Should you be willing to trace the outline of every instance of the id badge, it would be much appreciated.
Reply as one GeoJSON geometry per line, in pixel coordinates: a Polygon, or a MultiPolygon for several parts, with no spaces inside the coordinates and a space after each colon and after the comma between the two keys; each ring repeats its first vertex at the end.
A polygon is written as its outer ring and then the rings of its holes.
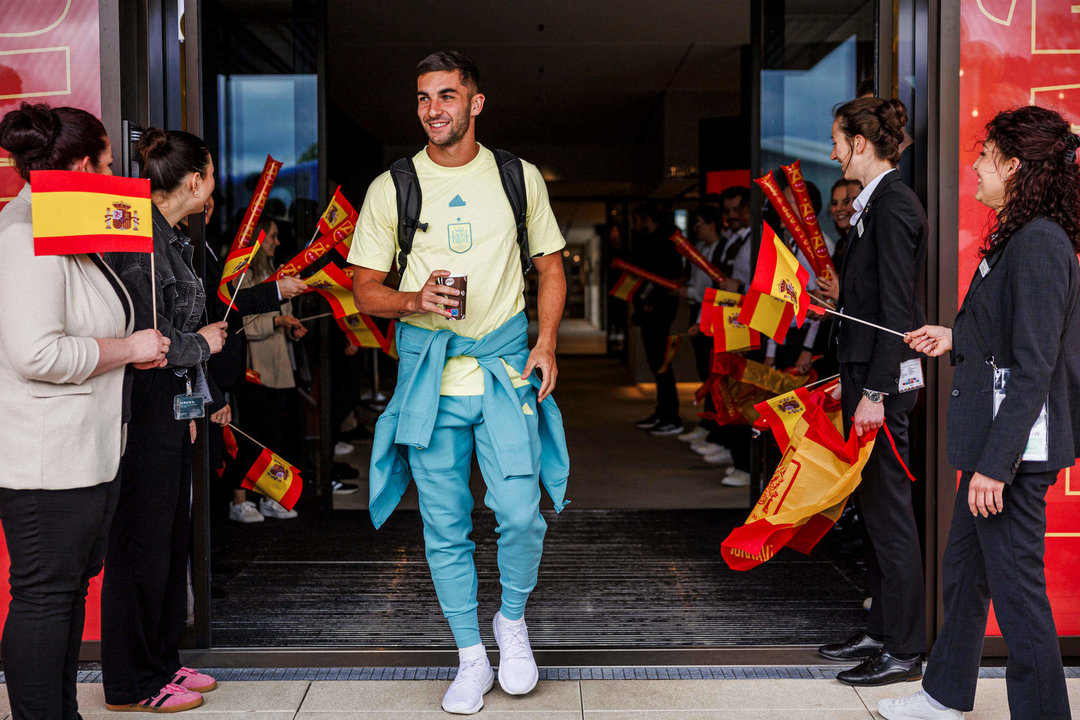
{"type": "MultiPolygon", "coordinates": [[[[1044,402],[1039,415],[1031,429],[1028,437],[1028,441],[1021,459],[1027,462],[1045,462],[1048,458],[1048,412],[1047,403],[1044,402]]],[[[995,368],[994,381],[994,417],[996,417],[1000,406],[1006,395],[1005,389],[1011,371],[1007,368],[995,368]]]]}
{"type": "Polygon", "coordinates": [[[187,385],[185,393],[174,396],[174,416],[176,420],[190,420],[204,417],[205,411],[205,401],[201,394],[193,394],[190,378],[186,380],[187,385]]]}
{"type": "Polygon", "coordinates": [[[917,390],[926,386],[925,385],[921,360],[917,358],[914,358],[900,363],[900,371],[898,384],[898,388],[900,393],[917,390]]]}

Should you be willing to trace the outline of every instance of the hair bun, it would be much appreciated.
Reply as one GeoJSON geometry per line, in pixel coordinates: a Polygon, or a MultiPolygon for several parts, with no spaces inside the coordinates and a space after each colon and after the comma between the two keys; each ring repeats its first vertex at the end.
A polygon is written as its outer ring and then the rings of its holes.
{"type": "Polygon", "coordinates": [[[59,119],[48,105],[23,103],[19,108],[6,114],[0,124],[0,146],[15,156],[21,156],[25,162],[32,162],[36,159],[46,157],[51,153],[62,126],[59,119]]]}
{"type": "Polygon", "coordinates": [[[149,128],[143,132],[136,146],[138,151],[144,162],[164,156],[168,151],[168,137],[165,131],[157,128],[149,128]]]}

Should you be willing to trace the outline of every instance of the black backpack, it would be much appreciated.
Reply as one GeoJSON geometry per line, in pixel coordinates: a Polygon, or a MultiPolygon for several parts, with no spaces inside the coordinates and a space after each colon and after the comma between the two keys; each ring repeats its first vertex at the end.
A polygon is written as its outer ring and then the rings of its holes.
{"type": "MultiPolygon", "coordinates": [[[[398,242],[400,249],[397,259],[398,273],[404,274],[408,256],[412,248],[414,236],[417,230],[426,232],[428,224],[419,221],[422,204],[420,184],[411,157],[405,157],[394,162],[390,169],[396,192],[398,216],[398,242]]],[[[528,251],[527,212],[527,196],[521,160],[511,153],[499,149],[493,150],[503,188],[516,219],[517,239],[521,256],[522,272],[526,274],[533,265],[528,251]]]]}

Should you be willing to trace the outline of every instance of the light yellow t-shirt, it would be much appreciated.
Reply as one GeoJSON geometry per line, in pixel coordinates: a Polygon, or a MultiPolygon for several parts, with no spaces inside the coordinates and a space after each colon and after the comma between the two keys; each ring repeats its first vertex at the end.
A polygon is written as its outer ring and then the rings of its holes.
{"type": "MultiPolygon", "coordinates": [[[[460,335],[478,340],[524,309],[524,286],[514,216],[502,184],[493,153],[481,145],[477,157],[462,167],[444,167],[432,162],[424,148],[413,159],[421,189],[420,223],[429,223],[426,232],[417,230],[399,288],[403,292],[418,291],[436,269],[468,276],[465,320],[452,320],[433,313],[405,316],[403,322],[430,330],[448,329],[460,335]]],[[[378,271],[389,271],[398,252],[396,192],[390,172],[385,172],[370,184],[358,220],[348,260],[352,264],[378,271]]],[[[535,166],[523,160],[530,256],[545,255],[560,251],[566,244],[552,211],[543,178],[535,166]]],[[[441,395],[483,395],[484,375],[475,358],[460,356],[448,359],[443,373],[441,395]]],[[[516,387],[529,383],[520,379],[521,368],[506,367],[516,387]]]]}

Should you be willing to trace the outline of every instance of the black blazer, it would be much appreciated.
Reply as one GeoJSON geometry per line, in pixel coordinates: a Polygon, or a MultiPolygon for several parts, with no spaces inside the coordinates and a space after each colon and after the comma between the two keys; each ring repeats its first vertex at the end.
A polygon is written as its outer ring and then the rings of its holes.
{"type": "Polygon", "coordinates": [[[1080,292],[1080,266],[1065,231],[1054,222],[1041,218],[1029,222],[1009,239],[1005,247],[986,259],[987,274],[977,270],[954,324],[952,361],[956,367],[948,410],[947,447],[949,463],[958,470],[978,472],[1009,484],[1017,472],[1045,472],[1073,466],[1080,443],[1080,316],[1076,309],[1080,292]],[[1044,462],[1021,462],[1029,431],[1048,399],[1048,461],[1044,462]],[[997,366],[1010,369],[1010,378],[996,419],[993,415],[993,369],[985,362],[984,351],[992,355],[997,366]]]}
{"type": "MultiPolygon", "coordinates": [[[[903,183],[899,172],[893,171],[884,176],[876,187],[859,219],[863,233],[854,225],[849,234],[840,275],[839,306],[844,313],[902,332],[922,326],[925,322],[923,303],[928,230],[925,212],[915,193],[903,183]]],[[[840,319],[838,333],[838,360],[842,363],[860,363],[868,365],[866,389],[897,394],[900,362],[918,356],[898,337],[858,323],[840,319]]]]}

